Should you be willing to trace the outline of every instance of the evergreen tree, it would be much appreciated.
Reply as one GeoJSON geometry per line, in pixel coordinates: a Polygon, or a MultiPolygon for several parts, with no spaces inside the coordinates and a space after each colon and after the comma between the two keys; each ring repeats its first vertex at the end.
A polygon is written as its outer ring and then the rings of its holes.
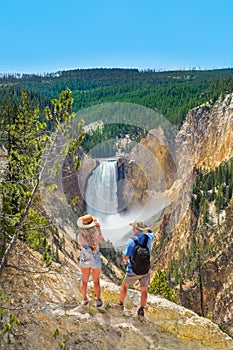
{"type": "Polygon", "coordinates": [[[173,289],[169,287],[166,281],[166,277],[165,275],[160,268],[158,268],[154,275],[154,276],[148,289],[148,292],[153,294],[162,296],[166,298],[171,301],[176,302],[177,298],[175,293],[173,289]]]}
{"type": "Polygon", "coordinates": [[[4,144],[8,154],[7,161],[7,169],[3,174],[3,178],[0,185],[2,208],[3,216],[0,218],[1,234],[3,236],[1,248],[1,253],[3,253],[7,244],[15,232],[15,228],[20,220],[27,204],[32,195],[33,190],[37,184],[40,171],[39,162],[46,143],[47,138],[45,130],[46,124],[39,121],[39,110],[35,109],[31,109],[28,99],[27,94],[23,91],[21,102],[18,106],[16,105],[12,106],[8,102],[7,115],[8,118],[2,119],[2,122],[5,133],[5,140],[4,144]]]}
{"type": "MultiPolygon", "coordinates": [[[[36,198],[40,177],[43,171],[41,160],[47,141],[54,139],[54,133],[50,136],[47,135],[46,124],[39,121],[39,110],[31,108],[26,92],[23,92],[20,104],[12,106],[9,101],[6,108],[2,110],[1,117],[2,130],[4,130],[4,144],[8,152],[7,161],[7,168],[2,174],[2,180],[0,186],[2,213],[0,220],[1,234],[0,256],[2,260],[0,267],[0,274],[5,265],[10,250],[19,236],[22,239],[33,248],[43,251],[43,258],[47,265],[51,263],[52,250],[46,239],[53,231],[53,228],[47,231],[47,221],[43,214],[36,198]]],[[[73,101],[70,89],[62,92],[59,98],[52,101],[53,105],[53,110],[46,109],[46,114],[48,119],[52,124],[53,129],[65,132],[67,126],[74,116],[74,114],[70,112],[73,101]]],[[[74,164],[77,168],[80,163],[74,154],[83,138],[82,122],[78,136],[69,143],[68,155],[74,155],[74,164]]]]}

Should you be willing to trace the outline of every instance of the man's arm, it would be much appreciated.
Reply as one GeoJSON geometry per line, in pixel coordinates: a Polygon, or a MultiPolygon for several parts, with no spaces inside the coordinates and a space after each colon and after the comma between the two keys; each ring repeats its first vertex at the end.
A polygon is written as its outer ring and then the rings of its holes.
{"type": "Polygon", "coordinates": [[[125,252],[124,250],[124,255],[123,260],[128,262],[130,258],[131,254],[132,255],[134,247],[133,249],[132,245],[133,243],[132,239],[130,239],[127,244],[126,247],[125,252]]]}

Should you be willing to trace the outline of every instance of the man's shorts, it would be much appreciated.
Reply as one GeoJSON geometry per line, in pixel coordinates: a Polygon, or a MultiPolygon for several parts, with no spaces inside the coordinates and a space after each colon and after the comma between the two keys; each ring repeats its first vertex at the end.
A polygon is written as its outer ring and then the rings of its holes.
{"type": "Polygon", "coordinates": [[[145,274],[143,275],[139,275],[126,273],[125,277],[123,281],[124,282],[129,285],[134,285],[135,282],[138,281],[140,282],[140,287],[148,287],[148,286],[150,283],[150,273],[145,274]]]}

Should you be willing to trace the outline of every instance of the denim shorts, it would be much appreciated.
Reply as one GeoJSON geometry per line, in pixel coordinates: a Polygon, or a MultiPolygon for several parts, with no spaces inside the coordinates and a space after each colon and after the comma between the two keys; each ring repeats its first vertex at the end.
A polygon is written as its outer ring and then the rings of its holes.
{"type": "Polygon", "coordinates": [[[79,267],[82,268],[101,268],[101,260],[100,256],[99,251],[95,251],[93,252],[90,247],[86,246],[82,246],[82,249],[80,254],[80,258],[79,267]]]}

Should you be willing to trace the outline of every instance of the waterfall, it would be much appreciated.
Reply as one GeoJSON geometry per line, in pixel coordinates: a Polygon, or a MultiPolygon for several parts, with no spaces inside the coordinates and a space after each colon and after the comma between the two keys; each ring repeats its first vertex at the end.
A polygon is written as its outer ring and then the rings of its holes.
{"type": "Polygon", "coordinates": [[[94,170],[88,180],[85,193],[86,211],[97,218],[100,223],[102,231],[106,241],[109,240],[117,247],[122,246],[121,239],[124,234],[129,231],[128,222],[129,218],[118,212],[117,183],[117,162],[114,160],[99,160],[99,165],[94,170]]]}
{"type": "Polygon", "coordinates": [[[86,206],[87,212],[95,216],[99,219],[104,218],[109,215],[112,215],[117,213],[118,204],[117,193],[116,162],[111,160],[107,161],[99,160],[100,164],[96,167],[92,174],[89,178],[87,184],[85,195],[86,206]]]}
{"type": "Polygon", "coordinates": [[[149,201],[146,205],[142,206],[139,205],[129,210],[118,210],[117,185],[117,162],[114,160],[99,160],[99,164],[88,179],[85,193],[86,211],[97,218],[100,223],[105,240],[105,241],[110,240],[116,248],[123,249],[129,237],[132,236],[132,227],[128,224],[139,218],[142,220],[152,217],[156,211],[158,211],[153,203],[149,201]]]}

